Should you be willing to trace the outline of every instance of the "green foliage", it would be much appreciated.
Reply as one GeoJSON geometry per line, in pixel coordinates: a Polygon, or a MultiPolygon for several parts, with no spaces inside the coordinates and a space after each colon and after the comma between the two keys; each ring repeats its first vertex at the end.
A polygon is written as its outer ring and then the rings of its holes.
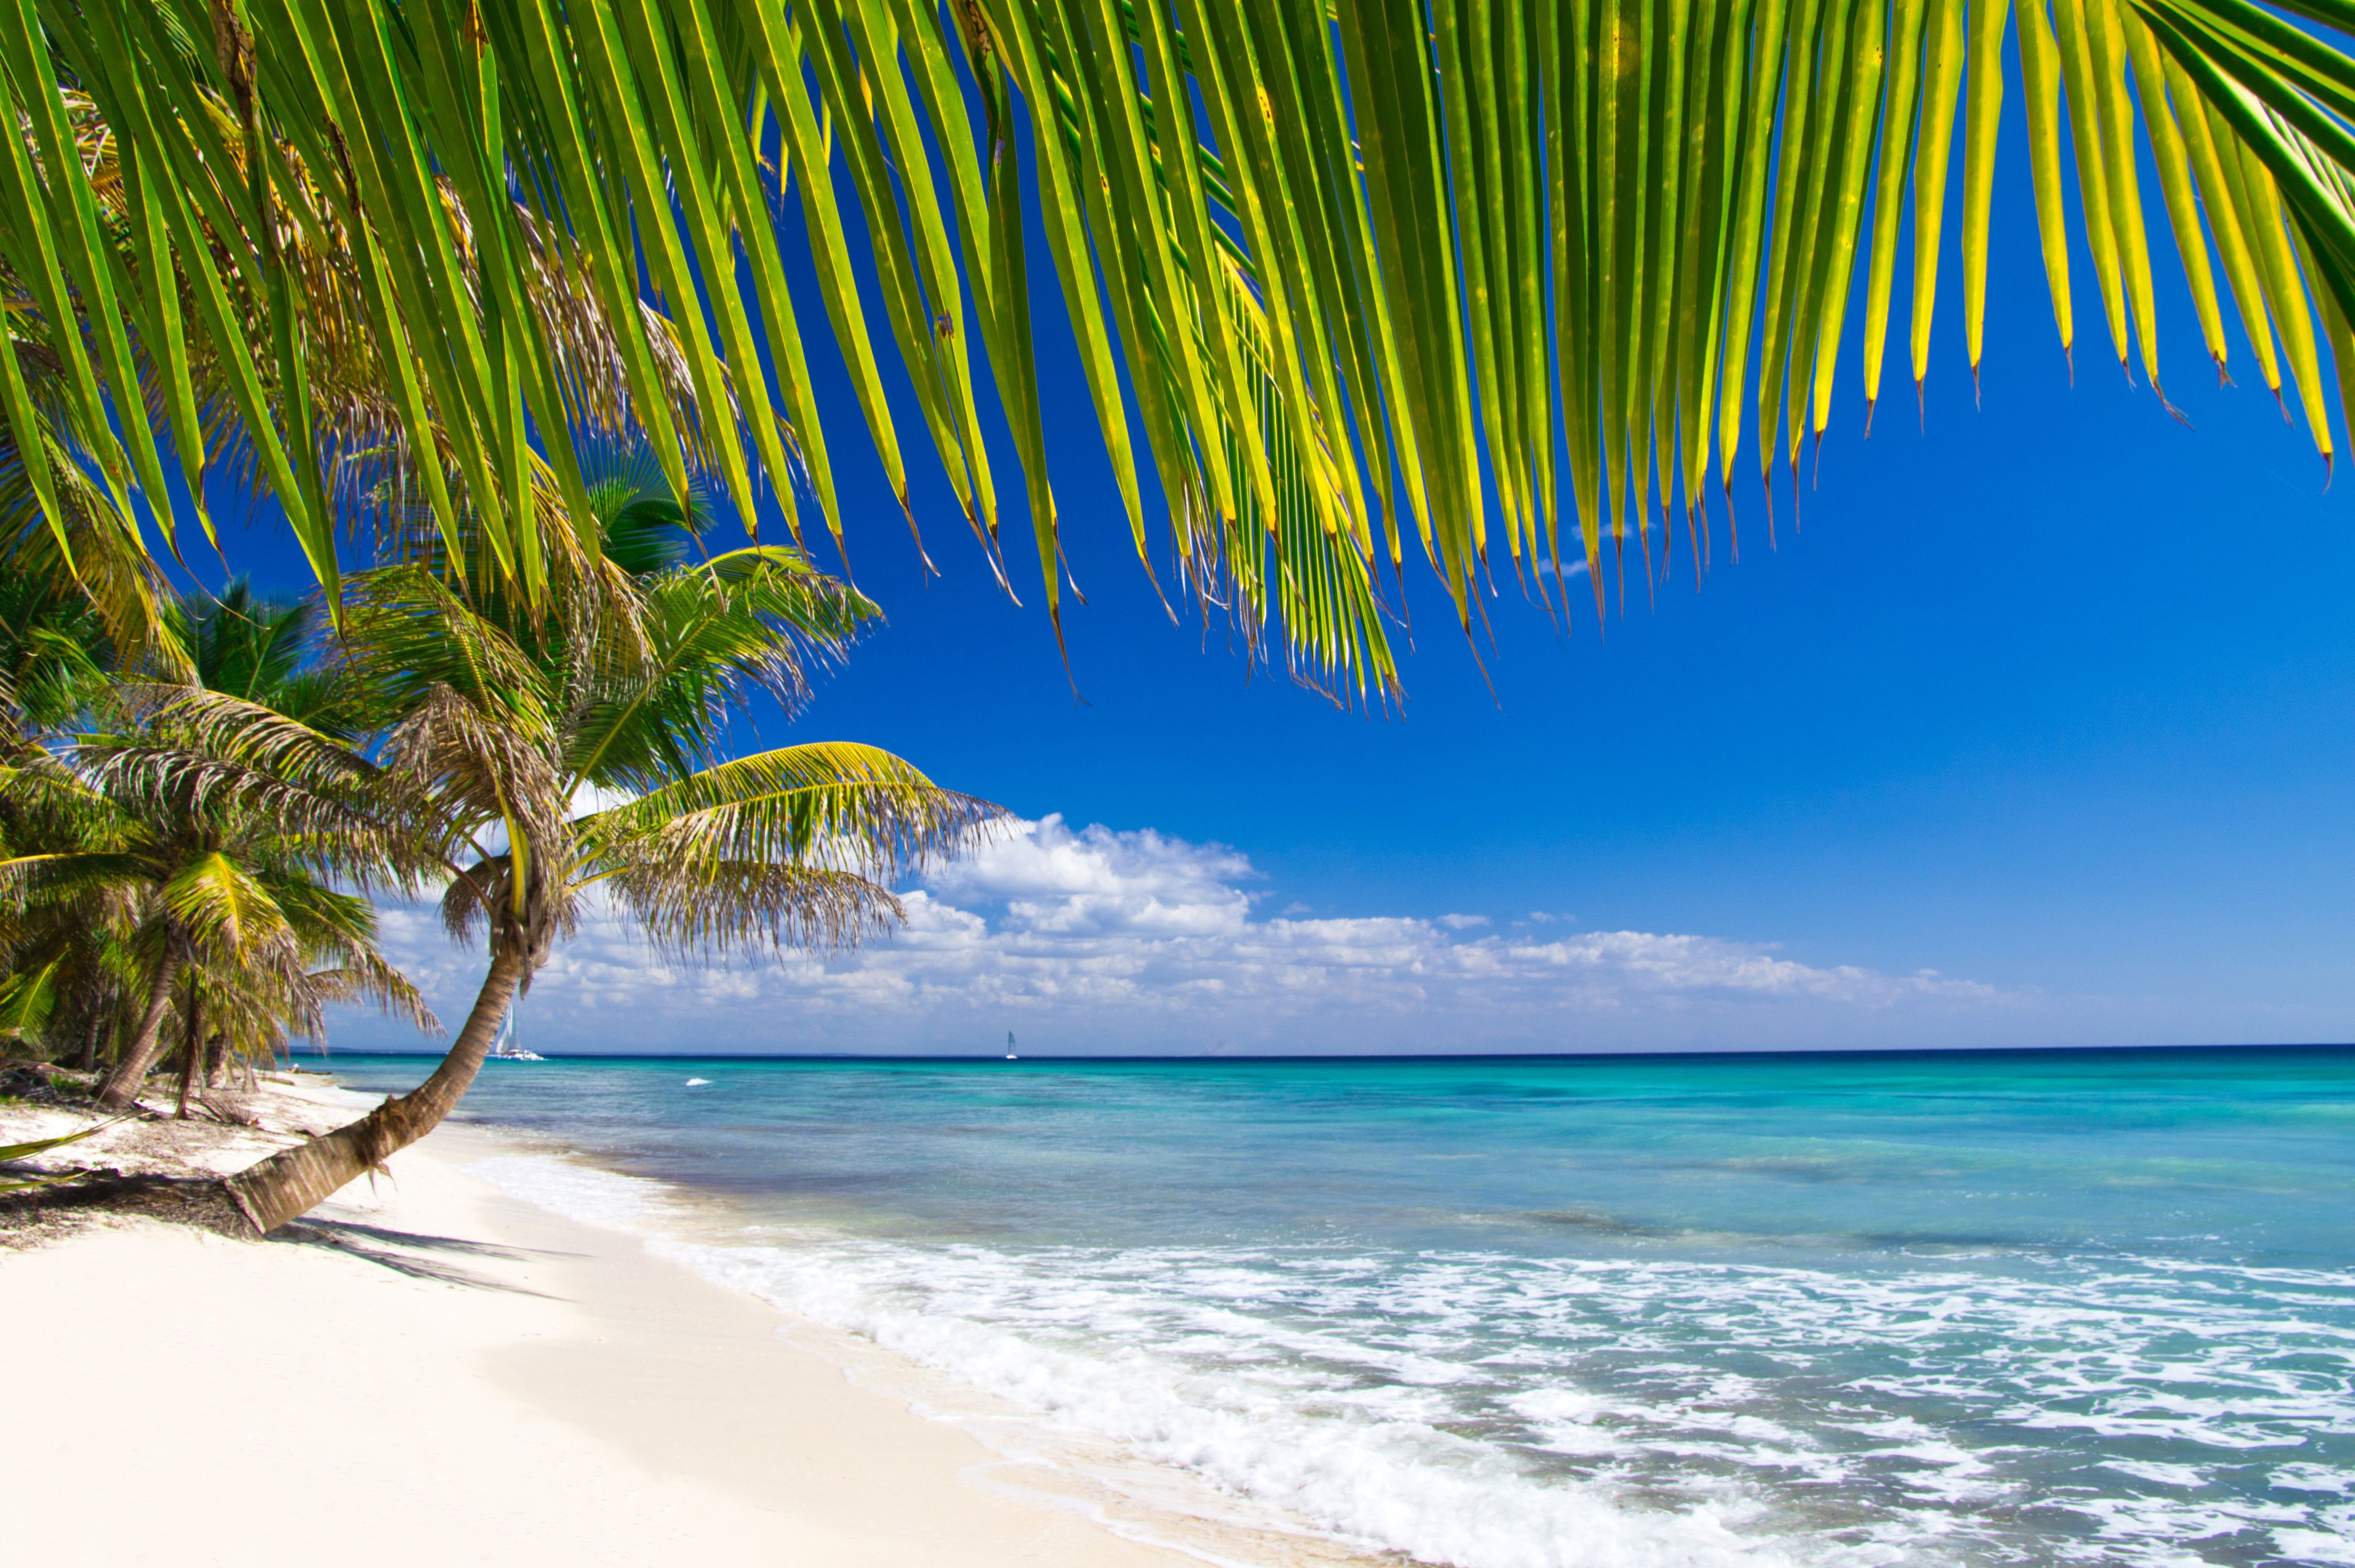
{"type": "MultiPolygon", "coordinates": [[[[106,635],[92,591],[35,547],[0,555],[0,606],[32,606],[20,624],[73,645],[51,653],[32,635],[17,640],[18,667],[45,674],[42,681],[19,680],[7,716],[16,745],[0,763],[0,1032],[55,1054],[106,1055],[139,1033],[186,1023],[178,1014],[197,994],[212,999],[213,1028],[245,1051],[276,1050],[290,1034],[316,1035],[329,1002],[368,999],[432,1023],[415,989],[377,953],[373,906],[334,883],[413,885],[422,865],[402,832],[371,808],[368,763],[344,741],[368,726],[359,690],[318,647],[316,605],[264,603],[238,583],[221,596],[162,601],[141,642],[106,635]],[[251,756],[222,752],[191,718],[210,702],[308,738],[318,752],[343,759],[336,789],[264,788],[251,756]],[[146,1015],[162,976],[169,1011],[146,1015]],[[169,979],[193,969],[197,991],[170,988],[169,979]]],[[[18,539],[36,547],[48,533],[34,528],[18,539]]]]}
{"type": "Polygon", "coordinates": [[[1050,613],[1059,603],[1060,529],[1039,390],[1028,247],[1043,236],[1136,548],[1150,558],[1136,441],[1161,484],[1181,581],[1257,632],[1277,622],[1303,677],[1357,692],[1395,682],[1374,571],[1412,531],[1468,621],[1492,558],[1587,557],[1682,506],[1697,558],[1706,482],[1786,462],[1829,427],[1846,323],[1860,308],[1868,415],[1903,272],[1917,385],[1958,249],[1965,345],[1979,365],[2002,101],[2017,84],[2056,326],[2073,347],[2071,249],[2090,254],[2109,349],[2159,385],[2153,229],[2178,247],[2207,356],[2228,363],[2227,298],[2265,384],[2296,396],[2318,448],[2336,450],[2327,375],[2355,353],[2355,80],[2347,0],[40,0],[0,17],[0,65],[18,135],[0,158],[0,238],[16,355],[0,355],[0,417],[38,513],[167,511],[167,464],[193,496],[218,451],[279,499],[324,583],[338,581],[337,520],[387,474],[535,603],[561,571],[559,534],[605,512],[574,438],[642,429],[666,497],[709,478],[749,518],[763,497],[846,528],[776,214],[796,201],[822,306],[873,444],[905,505],[906,465],[881,368],[887,332],[961,510],[997,565],[1001,485],[977,400],[992,380],[1020,472],[1050,613]],[[865,247],[877,289],[863,294],[851,257],[865,247]]]}
{"type": "Polygon", "coordinates": [[[350,579],[344,658],[393,720],[381,756],[428,814],[453,876],[442,908],[454,934],[490,925],[496,941],[525,944],[538,960],[575,919],[578,899],[602,886],[666,951],[700,956],[755,945],[845,945],[900,917],[888,882],[931,857],[955,851],[999,809],[939,788],[907,763],[869,747],[819,741],[741,757],[730,754],[731,720],[757,695],[796,715],[808,699],[810,667],[839,656],[880,612],[786,546],[755,546],[687,560],[699,519],[638,480],[599,483],[587,526],[551,532],[544,593],[529,598],[499,571],[485,537],[464,518],[453,549],[442,530],[417,528],[400,540],[406,556],[350,579]]]}
{"type": "MultiPolygon", "coordinates": [[[[95,1135],[114,1124],[106,1120],[71,1134],[9,1145],[0,1145],[0,1166],[5,1166],[52,1149],[68,1146],[95,1135]]],[[[76,1171],[51,1175],[30,1179],[0,1179],[0,1193],[23,1190],[64,1183],[77,1179],[85,1173],[76,1171]]]]}

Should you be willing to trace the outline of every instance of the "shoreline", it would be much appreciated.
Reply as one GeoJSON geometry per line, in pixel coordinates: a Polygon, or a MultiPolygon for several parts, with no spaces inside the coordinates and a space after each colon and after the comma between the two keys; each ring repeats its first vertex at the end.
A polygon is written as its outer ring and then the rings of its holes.
{"type": "MultiPolygon", "coordinates": [[[[12,1456],[0,1466],[0,1513],[26,1560],[50,1564],[306,1564],[328,1554],[344,1563],[767,1563],[1100,1568],[1403,1563],[1338,1545],[1148,1507],[1054,1459],[986,1445],[961,1420],[1020,1415],[859,1337],[798,1317],[669,1258],[648,1237],[559,1215],[468,1172],[480,1160],[540,1153],[483,1124],[451,1124],[391,1159],[388,1179],[357,1181],[305,1218],[296,1237],[243,1243],[142,1218],[96,1217],[0,1253],[0,1319],[11,1327],[12,1456]],[[123,1486],[112,1456],[128,1445],[142,1454],[136,1486],[123,1486]]],[[[271,1087],[264,1120],[342,1119],[363,1097],[304,1085],[271,1087]]],[[[14,1105],[1,1118],[10,1137],[49,1133],[64,1113],[14,1105]]],[[[271,1135],[238,1128],[209,1138],[244,1163],[271,1135]]],[[[204,1143],[191,1123],[132,1127],[204,1143]]],[[[110,1138],[59,1150],[111,1159],[110,1138]]]]}

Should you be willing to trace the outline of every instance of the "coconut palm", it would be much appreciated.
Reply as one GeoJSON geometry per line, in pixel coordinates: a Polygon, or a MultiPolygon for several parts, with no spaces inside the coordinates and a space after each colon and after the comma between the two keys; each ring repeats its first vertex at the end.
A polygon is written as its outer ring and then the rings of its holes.
{"type": "MultiPolygon", "coordinates": [[[[346,786],[340,803],[314,790],[304,812],[289,812],[251,779],[242,759],[208,754],[177,710],[197,693],[114,732],[88,735],[67,760],[37,756],[6,771],[7,833],[0,848],[0,881],[19,911],[6,956],[11,973],[44,977],[100,967],[69,936],[77,928],[112,934],[136,964],[135,1019],[98,1096],[110,1108],[128,1107],[170,1040],[166,1027],[176,988],[194,969],[237,972],[242,991],[301,1003],[312,971],[325,965],[367,976],[359,990],[388,1007],[422,1011],[413,990],[377,953],[375,908],[368,898],[332,884],[381,885],[416,873],[420,863],[404,838],[365,812],[365,797],[346,786]],[[168,776],[154,763],[167,755],[178,765],[168,776]]],[[[250,717],[270,711],[249,703],[234,705],[250,717]]],[[[306,1026],[314,1008],[294,1013],[297,1027],[306,1026]]]]}
{"type": "Polygon", "coordinates": [[[370,727],[362,694],[334,663],[319,658],[319,637],[325,618],[316,599],[275,599],[256,593],[247,580],[236,579],[219,595],[194,594],[175,600],[167,615],[168,634],[183,651],[195,686],[267,707],[271,711],[338,739],[349,740],[370,727]]]}
{"type": "Polygon", "coordinates": [[[406,1019],[427,1036],[440,1032],[441,1025],[411,982],[369,944],[313,951],[308,967],[287,970],[260,969],[238,963],[192,962],[181,979],[165,1034],[181,1042],[179,1115],[185,1115],[191,1091],[217,1084],[234,1064],[274,1061],[297,1039],[325,1044],[329,1008],[373,1002],[386,1014],[406,1019]]]}
{"type": "MultiPolygon", "coordinates": [[[[323,576],[333,571],[308,268],[325,258],[380,349],[387,409],[445,528],[466,508],[505,569],[539,591],[538,536],[584,513],[584,483],[565,438],[591,391],[566,375],[565,335],[530,303],[559,234],[613,330],[615,384],[654,411],[667,364],[692,384],[717,475],[747,519],[767,490],[794,515],[798,481],[831,528],[844,526],[785,251],[801,245],[870,438],[904,500],[907,469],[881,368],[888,332],[961,508],[995,552],[1000,490],[975,388],[993,379],[1020,470],[1050,613],[1060,553],[1034,346],[1030,234],[1042,234],[1135,543],[1146,552],[1145,472],[1157,473],[1186,580],[1250,618],[1275,613],[1310,670],[1360,683],[1391,678],[1371,570],[1413,531],[1464,614],[1499,535],[1514,562],[1638,535],[1678,507],[1697,537],[1708,483],[1787,460],[1829,427],[1849,319],[1862,316],[1859,383],[1867,415],[1880,395],[1900,275],[1910,280],[1909,368],[1920,387],[1955,235],[1968,362],[1978,367],[2004,100],[2024,103],[2025,161],[2062,347],[2077,336],[2069,252],[2090,255],[2106,347],[2159,386],[2155,246],[2175,245],[2206,355],[2222,370],[2237,317],[2262,380],[2296,399],[2322,453],[2336,450],[2325,360],[2349,367],[2355,300],[2355,83],[2344,0],[42,0],[5,27],[5,102],[25,132],[0,161],[0,250],[28,356],[54,359],[109,480],[161,496],[166,458],[189,459],[197,367],[208,366],[323,576]],[[652,300],[677,308],[673,361],[641,310],[652,300]],[[553,464],[560,507],[539,506],[533,454],[553,464]],[[133,394],[151,365],[159,418],[133,394]]],[[[671,492],[687,490],[686,434],[648,419],[671,492]]],[[[32,395],[0,355],[0,415],[29,421],[32,395]]]]}
{"type": "MultiPolygon", "coordinates": [[[[357,836],[326,833],[192,774],[161,788],[144,764],[161,747],[182,752],[197,740],[175,716],[186,691],[208,691],[254,715],[299,723],[336,744],[363,727],[356,687],[310,657],[316,606],[265,603],[237,582],[222,596],[171,601],[157,616],[152,650],[126,667],[93,604],[70,578],[0,571],[0,603],[39,606],[17,662],[45,675],[17,687],[41,695],[17,708],[20,737],[78,717],[92,727],[56,754],[19,740],[0,817],[0,872],[16,912],[0,929],[0,1012],[51,1036],[78,1030],[86,1049],[102,1034],[123,1033],[124,1041],[100,1094],[103,1104],[127,1105],[171,1038],[167,1026],[182,982],[205,967],[240,976],[234,985],[257,996],[261,1016],[304,1033],[316,1031],[314,969],[363,976],[357,989],[388,1008],[423,1013],[412,987],[377,955],[373,906],[334,882],[367,885],[415,873],[418,861],[368,817],[357,836]],[[192,685],[160,685],[142,677],[158,666],[181,672],[192,685]],[[129,997],[129,1018],[108,1025],[129,997]]],[[[28,524],[18,542],[34,551],[52,535],[28,524]]],[[[346,773],[365,790],[365,762],[347,752],[346,773]]]]}
{"type": "MultiPolygon", "coordinates": [[[[145,969],[136,950],[138,901],[134,888],[121,880],[91,878],[69,887],[52,887],[37,899],[19,887],[0,907],[0,1034],[25,1053],[63,1059],[87,1071],[112,1052],[147,991],[145,969]]],[[[71,810],[75,791],[32,786],[20,788],[16,769],[31,760],[20,753],[0,775],[11,787],[0,790],[0,861],[15,865],[27,856],[98,848],[96,813],[71,810]]]]}
{"type": "MultiPolygon", "coordinates": [[[[757,948],[840,947],[890,926],[904,912],[888,883],[929,858],[956,851],[1000,809],[939,787],[900,759],[866,745],[815,741],[738,756],[727,745],[731,713],[762,698],[795,713],[807,697],[810,667],[840,655],[878,610],[785,547],[753,547],[687,560],[696,517],[657,481],[584,485],[592,505],[581,527],[552,530],[545,592],[530,597],[502,575],[482,531],[465,528],[453,552],[424,507],[389,504],[387,536],[406,557],[348,579],[339,657],[391,718],[374,763],[450,877],[442,913],[454,937],[486,936],[489,962],[474,1004],[443,1060],[420,1087],[344,1128],[264,1161],[228,1184],[237,1204],[261,1231],[281,1224],[438,1125],[470,1086],[514,999],[591,906],[624,918],[672,961],[696,962],[757,948]]],[[[184,765],[201,770],[207,754],[240,758],[290,786],[331,788],[342,757],[327,739],[207,697],[186,710],[194,739],[184,765]]],[[[146,765],[154,777],[171,778],[185,761],[158,753],[146,765]]]]}

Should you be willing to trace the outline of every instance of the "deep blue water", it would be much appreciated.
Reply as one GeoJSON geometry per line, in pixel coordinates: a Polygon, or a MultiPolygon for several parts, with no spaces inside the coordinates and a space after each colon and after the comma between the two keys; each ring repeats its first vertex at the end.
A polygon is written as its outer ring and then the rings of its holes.
{"type": "MultiPolygon", "coordinates": [[[[1228,1062],[596,1060],[490,1063],[464,1114],[539,1132],[612,1170],[703,1195],[722,1217],[713,1266],[739,1283],[1350,1537],[1467,1568],[1695,1562],[2232,1564],[2355,1561],[2355,1051],[2236,1051],[1849,1057],[1228,1062]]],[[[339,1057],[331,1064],[356,1088],[413,1083],[421,1060],[339,1057]]],[[[560,1201],[554,1168],[508,1177],[560,1201]]]]}

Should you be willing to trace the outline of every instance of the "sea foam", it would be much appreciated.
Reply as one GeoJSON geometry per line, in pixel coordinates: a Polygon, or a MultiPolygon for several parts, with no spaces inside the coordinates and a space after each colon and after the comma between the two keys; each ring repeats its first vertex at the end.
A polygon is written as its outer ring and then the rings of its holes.
{"type": "MultiPolygon", "coordinates": [[[[1115,1440],[1144,1458],[1191,1471],[1220,1488],[1350,1541],[1459,1568],[1781,1568],[1796,1561],[1780,1543],[1744,1533],[1761,1508],[1737,1488],[1678,1509],[1628,1501],[1607,1484],[1532,1477],[1497,1446],[1442,1429],[1445,1402],[1416,1399],[1412,1390],[1453,1381],[1459,1370],[1442,1361],[1265,1322],[1220,1301],[1218,1279],[1201,1275],[1177,1346],[1220,1349],[1209,1358],[1166,1353],[1156,1311],[1126,1297],[1137,1259],[1101,1282],[1082,1267],[1048,1274],[981,1248],[923,1249],[810,1230],[775,1245],[714,1245],[664,1239],[680,1200],[666,1185],[549,1157],[481,1160],[472,1170],[506,1190],[580,1221],[648,1234],[657,1249],[723,1284],[873,1342],[1082,1435],[1115,1440]],[[1328,1372],[1339,1362],[1362,1363],[1386,1381],[1352,1388],[1328,1372]],[[1011,1313],[1028,1319],[1029,1334],[997,1320],[1011,1313]]],[[[1833,1568],[1864,1568],[1897,1560],[1885,1546],[1817,1543],[1806,1561],[1833,1568]]]]}

